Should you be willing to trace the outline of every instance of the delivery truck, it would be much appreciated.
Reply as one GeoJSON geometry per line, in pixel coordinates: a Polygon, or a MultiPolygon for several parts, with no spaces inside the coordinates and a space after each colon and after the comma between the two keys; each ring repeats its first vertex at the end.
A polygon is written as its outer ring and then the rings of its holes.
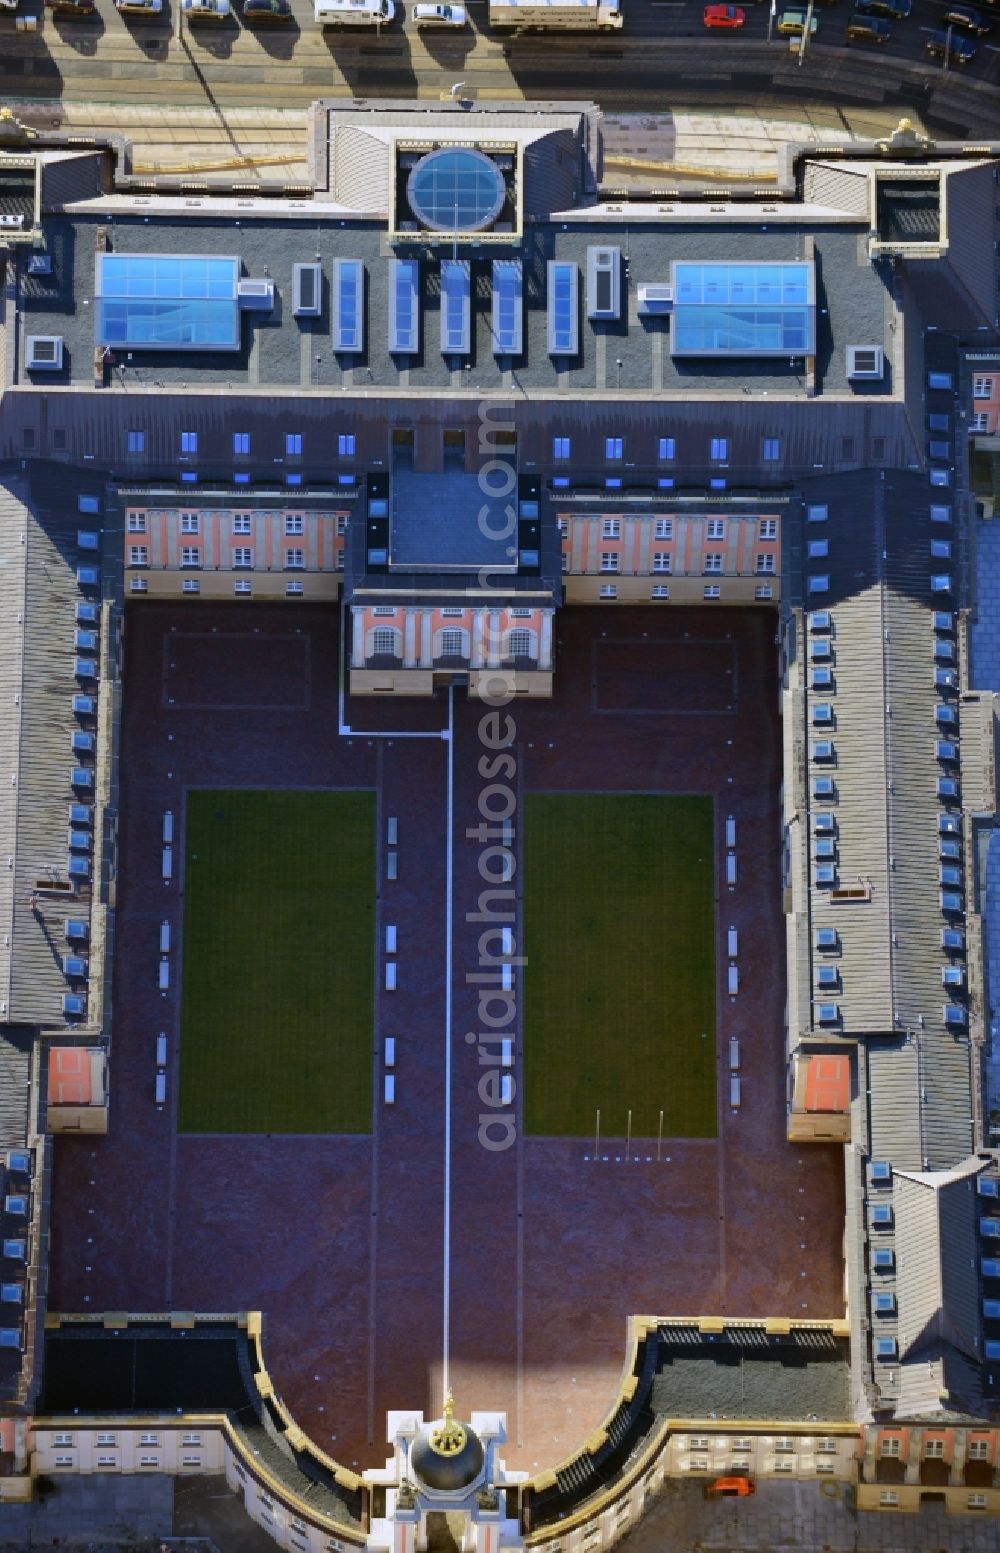
{"type": "Polygon", "coordinates": [[[511,31],[581,30],[618,30],[622,25],[621,0],[489,0],[489,22],[493,28],[511,31]]]}
{"type": "Polygon", "coordinates": [[[376,26],[390,24],[396,15],[394,0],[314,0],[315,21],[320,27],[341,26],[376,26]]]}

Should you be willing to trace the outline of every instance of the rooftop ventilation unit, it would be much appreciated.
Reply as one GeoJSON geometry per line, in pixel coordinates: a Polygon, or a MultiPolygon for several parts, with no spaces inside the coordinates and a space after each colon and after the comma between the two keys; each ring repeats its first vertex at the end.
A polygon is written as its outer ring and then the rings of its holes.
{"type": "Polygon", "coordinates": [[[588,318],[614,320],[621,316],[621,253],[618,247],[587,247],[587,271],[586,294],[588,318]]]}
{"type": "Polygon", "coordinates": [[[29,370],[60,370],[63,365],[63,336],[28,335],[26,343],[26,365],[29,370]]]}
{"type": "Polygon", "coordinates": [[[240,279],[237,284],[237,298],[240,307],[264,311],[274,309],[274,281],[268,277],[260,279],[240,279]]]}
{"type": "Polygon", "coordinates": [[[319,261],[293,264],[293,315],[306,317],[318,316],[321,310],[322,300],[322,270],[319,261]]]}
{"type": "Polygon", "coordinates": [[[847,376],[849,381],[882,380],[884,373],[884,353],[882,347],[873,345],[849,345],[846,352],[847,364],[847,376]]]}
{"type": "Polygon", "coordinates": [[[673,309],[674,295],[673,285],[668,283],[641,283],[638,287],[638,316],[662,316],[670,313],[673,309]]]}

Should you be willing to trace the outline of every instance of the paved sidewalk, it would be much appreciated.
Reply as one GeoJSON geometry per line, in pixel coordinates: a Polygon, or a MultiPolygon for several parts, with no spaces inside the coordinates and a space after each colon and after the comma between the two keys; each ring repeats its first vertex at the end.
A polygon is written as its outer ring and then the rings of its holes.
{"type": "Polygon", "coordinates": [[[917,1514],[855,1511],[852,1490],[844,1485],[760,1480],[754,1499],[705,1502],[702,1483],[671,1480],[637,1529],[624,1540],[621,1553],[997,1553],[998,1535],[994,1518],[947,1514],[940,1505],[927,1505],[917,1514]]]}
{"type": "MultiPolygon", "coordinates": [[[[220,182],[238,180],[272,187],[306,178],[307,109],[296,108],[171,107],[156,105],[69,102],[11,104],[18,117],[39,130],[121,135],[132,142],[136,172],[185,174],[220,182]]],[[[898,112],[876,108],[842,109],[827,106],[790,118],[768,118],[748,112],[737,115],[695,112],[655,115],[610,114],[605,119],[606,183],[633,186],[697,181],[691,170],[769,181],[777,174],[780,148],[790,141],[841,144],[855,136],[863,138],[890,133],[898,121],[898,112]],[[628,168],[629,158],[647,166],[628,168]]]]}

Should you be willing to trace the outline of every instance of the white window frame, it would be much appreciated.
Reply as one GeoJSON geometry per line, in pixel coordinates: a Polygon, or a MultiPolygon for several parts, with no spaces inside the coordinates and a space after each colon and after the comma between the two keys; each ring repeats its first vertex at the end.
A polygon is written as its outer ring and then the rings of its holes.
{"type": "Polygon", "coordinates": [[[726,538],[726,520],[723,518],[707,518],[706,525],[706,539],[710,541],[716,541],[723,542],[726,538]]]}
{"type": "Polygon", "coordinates": [[[942,1439],[930,1438],[923,1441],[923,1458],[927,1460],[943,1460],[945,1455],[946,1442],[942,1439]]]}
{"type": "Polygon", "coordinates": [[[990,1442],[986,1440],[974,1440],[969,1441],[967,1447],[967,1457],[971,1460],[989,1461],[991,1457],[990,1442]]]}
{"type": "Polygon", "coordinates": [[[674,536],[673,529],[673,519],[661,517],[654,520],[654,539],[659,540],[672,540],[674,536]]]}
{"type": "Polygon", "coordinates": [[[286,549],[284,553],[284,570],[305,570],[305,550],[300,547],[292,547],[286,549]]]}
{"type": "Polygon", "coordinates": [[[232,517],[232,532],[234,536],[248,535],[252,533],[253,515],[249,512],[233,512],[232,517]]]}
{"type": "Polygon", "coordinates": [[[182,581],[182,593],[189,594],[200,594],[200,579],[196,577],[185,577],[182,581]]]}
{"type": "Polygon", "coordinates": [[[762,552],[757,555],[756,560],[756,574],[774,575],[776,567],[776,558],[774,553],[770,552],[762,552]]]}
{"type": "Polygon", "coordinates": [[[620,572],[620,554],[616,551],[602,551],[600,558],[600,569],[601,573],[616,573],[620,572]]]}
{"type": "Polygon", "coordinates": [[[511,630],[508,635],[506,657],[511,658],[532,658],[532,632],[525,628],[519,627],[511,630]],[[515,651],[515,640],[523,650],[515,651]]]}
{"type": "Polygon", "coordinates": [[[144,567],[149,565],[149,546],[144,545],[129,545],[129,567],[144,567]]]}
{"type": "Polygon", "coordinates": [[[971,430],[975,433],[984,433],[988,434],[990,430],[990,412],[973,412],[971,430]]]}
{"type": "Polygon", "coordinates": [[[703,565],[702,570],[705,575],[721,575],[723,571],[724,557],[721,553],[715,552],[707,552],[703,558],[703,565]]]}
{"type": "Polygon", "coordinates": [[[888,1435],[883,1437],[880,1446],[880,1459],[901,1459],[902,1441],[900,1435],[888,1435]]]}
{"type": "Polygon", "coordinates": [[[703,589],[703,598],[706,600],[715,600],[721,598],[721,586],[717,584],[706,584],[703,589]]]}
{"type": "Polygon", "coordinates": [[[654,573],[667,574],[672,574],[672,563],[673,557],[671,553],[667,552],[655,551],[652,557],[652,569],[654,573]]]}
{"type": "Polygon", "coordinates": [[[774,518],[763,518],[759,520],[758,533],[759,540],[773,540],[777,538],[777,520],[774,518]]]}
{"type": "Polygon", "coordinates": [[[465,633],[461,628],[448,627],[441,630],[439,656],[448,656],[461,657],[465,655],[465,633]]]}
{"type": "Polygon", "coordinates": [[[602,539],[619,539],[621,536],[621,523],[619,518],[605,517],[602,521],[602,539]]]}
{"type": "Polygon", "coordinates": [[[617,598],[617,585],[610,583],[600,584],[599,593],[599,598],[607,600],[612,600],[617,598]]]}
{"type": "Polygon", "coordinates": [[[252,596],[252,582],[248,577],[234,580],[234,594],[242,596],[252,596]]]}
{"type": "Polygon", "coordinates": [[[995,378],[991,376],[975,376],[973,380],[973,399],[991,399],[994,394],[995,378]]]}
{"type": "Polygon", "coordinates": [[[130,580],[130,592],[135,593],[144,593],[148,592],[148,580],[144,575],[133,576],[130,580]]]}
{"type": "Polygon", "coordinates": [[[651,597],[654,599],[666,599],[670,597],[669,586],[662,584],[654,584],[651,589],[651,597]]]}
{"type": "Polygon", "coordinates": [[[74,1435],[71,1433],[60,1432],[54,1434],[52,1441],[54,1447],[74,1448],[74,1435]]]}
{"type": "Polygon", "coordinates": [[[198,546],[182,546],[180,553],[180,564],[182,568],[193,569],[201,568],[201,548],[198,546]]]}
{"type": "Polygon", "coordinates": [[[141,1447],[154,1447],[158,1448],[160,1443],[158,1434],[150,1432],[140,1434],[139,1443],[141,1447]]]}
{"type": "Polygon", "coordinates": [[[146,521],[146,512],[130,509],[127,514],[127,532],[131,534],[144,534],[147,532],[146,521]]]}
{"type": "Polygon", "coordinates": [[[232,552],[232,564],[234,569],[252,570],[254,565],[254,552],[252,547],[244,546],[234,546],[232,552]]]}
{"type": "Polygon", "coordinates": [[[286,596],[300,597],[304,595],[304,585],[302,581],[289,580],[286,584],[286,596]]]}
{"type": "Polygon", "coordinates": [[[760,601],[765,601],[773,598],[773,589],[771,583],[763,583],[755,586],[755,600],[760,601]]]}
{"type": "Polygon", "coordinates": [[[284,534],[287,536],[296,536],[303,535],[304,531],[304,514],[300,513],[286,513],[284,519],[284,534]]]}
{"type": "Polygon", "coordinates": [[[200,531],[200,517],[198,513],[187,511],[179,514],[179,525],[181,534],[198,534],[200,531]]]}

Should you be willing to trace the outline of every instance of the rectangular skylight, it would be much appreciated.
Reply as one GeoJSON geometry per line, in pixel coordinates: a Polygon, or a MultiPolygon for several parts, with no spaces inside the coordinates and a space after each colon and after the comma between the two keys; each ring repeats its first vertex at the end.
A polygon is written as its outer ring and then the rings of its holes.
{"type": "Polygon", "coordinates": [[[521,261],[517,259],[493,261],[492,274],[493,293],[492,302],[492,329],[494,340],[493,349],[495,355],[520,355],[523,347],[523,286],[521,261]]]}
{"type": "Polygon", "coordinates": [[[441,350],[443,354],[467,355],[470,350],[471,299],[470,294],[470,263],[465,260],[441,260],[441,303],[440,316],[441,350]]]}
{"type": "Polygon", "coordinates": [[[547,325],[548,329],[548,350],[550,355],[576,355],[578,351],[578,298],[579,272],[576,263],[549,260],[547,267],[548,303],[547,325]]]}
{"type": "Polygon", "coordinates": [[[339,258],[333,262],[332,288],[333,350],[339,353],[361,353],[364,348],[364,264],[359,260],[339,258]]]}
{"type": "Polygon", "coordinates": [[[674,311],[671,327],[671,355],[676,356],[724,355],[738,357],[801,356],[815,353],[815,282],[812,262],[749,263],[673,261],[674,311]]]}
{"type": "Polygon", "coordinates": [[[95,301],[95,344],[112,348],[173,351],[182,350],[237,350],[240,345],[240,323],[237,293],[240,259],[232,257],[207,257],[97,253],[96,258],[95,301]]]}
{"type": "Polygon", "coordinates": [[[419,353],[420,337],[419,281],[420,267],[418,259],[391,258],[389,265],[389,351],[398,354],[415,354],[419,353]]]}

